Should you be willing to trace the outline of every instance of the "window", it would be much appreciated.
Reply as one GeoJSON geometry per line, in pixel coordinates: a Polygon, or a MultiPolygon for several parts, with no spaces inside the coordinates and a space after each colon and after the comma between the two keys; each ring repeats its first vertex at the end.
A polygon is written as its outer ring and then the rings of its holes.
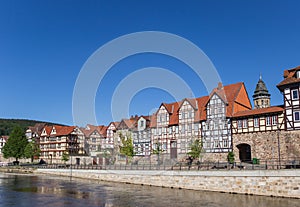
{"type": "Polygon", "coordinates": [[[277,125],[277,116],[272,116],[272,125],[277,125]]]}
{"type": "Polygon", "coordinates": [[[199,128],[199,124],[197,122],[194,126],[194,131],[198,132],[199,128]]]}
{"type": "Polygon", "coordinates": [[[223,140],[223,144],[224,148],[228,148],[228,140],[223,140]]]}
{"type": "Polygon", "coordinates": [[[242,128],[242,120],[238,120],[238,124],[237,122],[238,125],[238,128],[242,128]]]}
{"type": "Polygon", "coordinates": [[[185,125],[182,125],[181,132],[184,133],[185,133],[185,125]]]}
{"type": "Polygon", "coordinates": [[[266,117],[266,126],[270,126],[271,124],[271,117],[267,116],[269,117],[266,117]]]}
{"type": "Polygon", "coordinates": [[[167,150],[167,143],[165,141],[162,146],[162,150],[165,151],[167,150]]]}
{"type": "Polygon", "coordinates": [[[188,127],[188,131],[191,132],[192,130],[192,124],[189,124],[188,127]]]}
{"type": "Polygon", "coordinates": [[[243,121],[243,128],[247,128],[248,126],[248,121],[249,120],[245,119],[243,121]]]}
{"type": "Polygon", "coordinates": [[[300,121],[300,112],[299,111],[295,111],[297,112],[294,112],[294,121],[300,121]]]}
{"type": "Polygon", "coordinates": [[[300,98],[299,97],[298,89],[294,89],[293,91],[292,89],[292,100],[296,100],[300,98]]]}
{"type": "Polygon", "coordinates": [[[254,118],[254,127],[259,127],[259,118],[254,118]]]}
{"type": "Polygon", "coordinates": [[[142,119],[140,122],[140,127],[144,127],[144,121],[142,119]]]}
{"type": "Polygon", "coordinates": [[[169,134],[172,134],[172,127],[169,127],[169,134]]]}

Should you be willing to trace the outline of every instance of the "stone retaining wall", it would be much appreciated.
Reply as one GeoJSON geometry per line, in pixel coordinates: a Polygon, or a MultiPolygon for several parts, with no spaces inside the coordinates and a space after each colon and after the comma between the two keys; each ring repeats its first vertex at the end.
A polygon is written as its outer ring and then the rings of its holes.
{"type": "MultiPolygon", "coordinates": [[[[300,170],[288,170],[248,171],[184,171],[144,171],[100,170],[72,170],[72,176],[74,177],[126,183],[135,184],[157,186],[175,188],[179,188],[195,190],[200,190],[233,193],[272,196],[283,197],[300,198],[300,170]]],[[[71,170],[59,169],[38,169],[35,173],[52,174],[50,175],[71,176],[71,170]]]]}

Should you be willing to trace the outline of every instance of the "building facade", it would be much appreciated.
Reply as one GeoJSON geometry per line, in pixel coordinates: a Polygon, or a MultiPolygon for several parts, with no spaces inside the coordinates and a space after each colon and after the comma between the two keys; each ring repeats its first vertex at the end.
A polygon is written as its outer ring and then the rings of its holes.
{"type": "Polygon", "coordinates": [[[284,105],[271,106],[270,101],[271,96],[261,76],[258,81],[252,97],[254,105],[253,109],[245,86],[242,82],[223,86],[221,83],[207,96],[196,98],[186,98],[178,102],[168,103],[162,103],[154,114],[150,116],[133,116],[128,119],[122,119],[119,123],[113,122],[106,126],[94,126],[88,125],[85,129],[76,127],[68,127],[64,128],[57,126],[50,127],[46,126],[39,132],[33,128],[27,131],[28,138],[38,137],[41,150],[41,158],[59,159],[63,152],[72,150],[78,154],[85,154],[92,157],[102,156],[104,161],[94,161],[99,164],[108,163],[107,158],[114,161],[112,163],[125,161],[125,157],[120,154],[121,137],[132,138],[135,157],[150,157],[157,161],[157,157],[163,161],[184,160],[194,140],[200,140],[203,145],[202,161],[225,161],[229,152],[234,152],[236,161],[249,162],[254,158],[271,160],[294,159],[300,156],[300,99],[299,95],[300,89],[300,66],[295,68],[284,71],[284,79],[277,86],[283,95],[284,105]]]}

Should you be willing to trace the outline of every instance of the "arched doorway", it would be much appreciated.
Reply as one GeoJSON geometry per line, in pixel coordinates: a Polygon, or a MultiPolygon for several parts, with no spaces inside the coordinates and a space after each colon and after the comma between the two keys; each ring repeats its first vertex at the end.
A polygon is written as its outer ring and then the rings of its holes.
{"type": "Polygon", "coordinates": [[[252,158],[251,157],[251,146],[248,144],[243,143],[238,145],[237,146],[238,150],[239,148],[239,159],[243,162],[251,162],[252,158]]]}

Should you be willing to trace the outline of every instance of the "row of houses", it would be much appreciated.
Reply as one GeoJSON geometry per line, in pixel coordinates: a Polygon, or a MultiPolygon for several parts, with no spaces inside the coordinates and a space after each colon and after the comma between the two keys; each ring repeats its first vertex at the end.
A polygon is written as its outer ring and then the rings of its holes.
{"type": "Polygon", "coordinates": [[[300,66],[295,68],[284,71],[283,81],[276,85],[283,95],[284,103],[278,106],[270,106],[270,100],[271,96],[261,76],[259,79],[252,97],[254,106],[252,106],[247,90],[243,82],[223,86],[221,83],[206,96],[195,98],[186,98],[178,102],[168,103],[161,103],[158,109],[154,114],[146,116],[133,116],[127,119],[123,119],[118,122],[112,122],[107,126],[98,126],[88,125],[84,128],[76,126],[47,126],[40,124],[29,128],[26,133],[28,139],[35,139],[41,148],[41,158],[50,163],[61,162],[61,157],[64,152],[72,154],[77,164],[95,164],[112,163],[124,161],[124,157],[119,152],[120,136],[131,137],[133,141],[135,156],[136,160],[152,160],[157,158],[152,153],[154,149],[160,148],[161,158],[165,163],[184,159],[189,151],[192,142],[197,139],[201,140],[203,144],[203,154],[200,159],[213,161],[226,160],[227,152],[234,152],[236,160],[248,161],[255,157],[262,159],[294,159],[300,156],[300,137],[299,133],[300,125],[300,104],[299,99],[300,77],[300,66]]]}

